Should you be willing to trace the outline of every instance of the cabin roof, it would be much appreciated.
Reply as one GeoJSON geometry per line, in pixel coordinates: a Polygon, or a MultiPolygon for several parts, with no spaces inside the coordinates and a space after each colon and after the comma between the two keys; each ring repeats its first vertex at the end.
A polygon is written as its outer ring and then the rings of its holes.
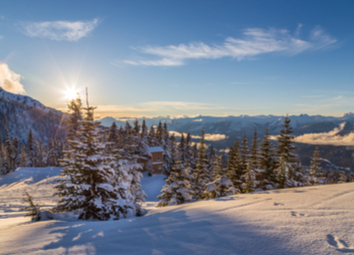
{"type": "Polygon", "coordinates": [[[164,151],[161,147],[157,146],[159,147],[148,147],[148,149],[150,153],[155,152],[164,152],[164,151]]]}

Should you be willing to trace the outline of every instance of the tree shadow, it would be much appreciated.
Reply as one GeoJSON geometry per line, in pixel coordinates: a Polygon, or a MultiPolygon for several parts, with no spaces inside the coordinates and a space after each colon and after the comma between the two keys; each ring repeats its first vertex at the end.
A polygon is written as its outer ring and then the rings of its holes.
{"type": "Polygon", "coordinates": [[[217,217],[211,216],[209,212],[195,210],[187,213],[179,208],[169,211],[137,218],[124,219],[116,221],[100,222],[77,221],[73,222],[58,221],[46,227],[53,229],[49,234],[58,236],[58,240],[45,245],[42,249],[48,253],[60,248],[63,254],[79,253],[116,254],[260,254],[262,250],[271,250],[273,254],[295,254],[299,254],[299,251],[287,250],[282,240],[264,235],[265,231],[259,231],[259,228],[219,215],[217,217]],[[196,214],[201,215],[196,218],[196,214]]]}

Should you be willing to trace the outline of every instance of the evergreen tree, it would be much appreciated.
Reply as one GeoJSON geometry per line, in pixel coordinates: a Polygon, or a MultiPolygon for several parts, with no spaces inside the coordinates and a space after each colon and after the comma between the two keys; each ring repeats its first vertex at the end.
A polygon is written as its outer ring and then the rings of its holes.
{"type": "MultiPolygon", "coordinates": [[[[55,194],[60,197],[59,203],[57,207],[57,211],[73,211],[78,210],[80,213],[79,219],[86,219],[107,220],[113,216],[115,220],[126,216],[132,207],[127,198],[130,193],[127,189],[118,173],[113,168],[114,157],[110,155],[104,155],[104,152],[109,151],[109,147],[99,143],[99,136],[98,123],[94,121],[93,113],[94,108],[87,106],[85,119],[80,122],[82,126],[78,128],[78,139],[69,140],[70,144],[69,149],[66,153],[62,163],[64,167],[61,173],[62,179],[56,187],[57,190],[55,194]]],[[[124,169],[119,166],[118,169],[124,169]]]]}
{"type": "Polygon", "coordinates": [[[75,99],[69,101],[67,105],[68,105],[69,113],[68,117],[66,121],[67,132],[66,139],[67,141],[75,139],[78,131],[79,131],[80,127],[80,121],[82,121],[82,112],[81,114],[82,108],[82,104],[81,99],[78,94],[75,99]]]}
{"type": "Polygon", "coordinates": [[[169,205],[176,205],[181,204],[187,202],[191,200],[191,198],[189,190],[190,184],[188,180],[188,175],[186,172],[184,167],[178,159],[173,166],[169,176],[166,180],[166,185],[162,188],[161,193],[163,193],[156,198],[160,199],[158,206],[161,207],[169,205]]]}
{"type": "Polygon", "coordinates": [[[253,168],[251,164],[247,164],[247,166],[244,174],[242,178],[244,181],[242,185],[242,192],[245,193],[253,192],[257,189],[258,183],[258,182],[256,179],[257,173],[255,169],[253,168]]]}
{"type": "Polygon", "coordinates": [[[109,133],[107,138],[107,142],[110,142],[113,147],[114,148],[118,148],[119,138],[118,128],[117,127],[115,122],[113,122],[109,130],[109,133]]]}
{"type": "Polygon", "coordinates": [[[198,161],[194,169],[193,176],[193,188],[192,186],[193,194],[195,199],[199,200],[204,198],[204,191],[206,187],[207,183],[209,183],[210,179],[210,177],[208,173],[208,164],[205,153],[204,131],[203,129],[202,131],[201,141],[200,143],[199,150],[198,161]]]}
{"type": "Polygon", "coordinates": [[[221,156],[215,156],[216,160],[216,162],[214,162],[215,168],[214,166],[213,177],[213,182],[208,183],[206,189],[204,193],[206,198],[213,198],[231,195],[238,193],[239,191],[238,189],[234,187],[233,183],[231,181],[226,175],[226,171],[222,168],[221,164],[222,158],[221,156]]]}
{"type": "Polygon", "coordinates": [[[133,129],[136,136],[138,136],[140,132],[140,127],[138,119],[136,118],[135,120],[133,129]]]}
{"type": "Polygon", "coordinates": [[[26,191],[24,191],[25,195],[24,199],[22,200],[30,205],[24,207],[19,210],[21,211],[25,211],[29,212],[25,215],[25,217],[30,216],[32,221],[39,221],[41,218],[41,213],[40,208],[43,206],[35,205],[33,201],[33,197],[29,195],[30,194],[26,191]]]}
{"type": "Polygon", "coordinates": [[[252,141],[252,147],[251,147],[249,159],[250,163],[249,163],[251,168],[253,169],[257,169],[259,168],[258,145],[257,130],[255,129],[254,133],[254,137],[252,141]]]}
{"type": "Polygon", "coordinates": [[[185,150],[184,148],[185,154],[185,160],[189,162],[190,166],[192,161],[193,163],[192,147],[191,142],[191,138],[190,133],[188,133],[185,141],[185,150]]]}
{"type": "Polygon", "coordinates": [[[27,165],[27,158],[25,148],[25,144],[23,143],[21,147],[21,155],[20,166],[22,167],[26,167],[27,165]]]}
{"type": "Polygon", "coordinates": [[[347,179],[347,175],[346,175],[345,171],[341,171],[339,176],[338,183],[346,183],[347,179]]]}
{"type": "Polygon", "coordinates": [[[247,138],[245,133],[242,141],[241,150],[241,162],[240,167],[241,165],[242,172],[246,172],[245,171],[247,167],[248,161],[247,155],[248,157],[248,153],[247,138]]]}
{"type": "Polygon", "coordinates": [[[318,177],[319,175],[319,170],[320,170],[318,161],[319,159],[319,153],[318,148],[317,146],[314,152],[310,167],[309,174],[309,178],[308,183],[309,181],[310,185],[318,185],[319,183],[318,177]]]}
{"type": "Polygon", "coordinates": [[[164,130],[160,121],[156,130],[156,146],[161,146],[163,138],[164,132],[164,130]]]}
{"type": "Polygon", "coordinates": [[[185,162],[185,145],[184,134],[182,133],[180,141],[178,145],[178,156],[179,154],[178,160],[180,160],[183,165],[185,162]]]}
{"type": "Polygon", "coordinates": [[[226,176],[231,180],[233,184],[237,189],[241,189],[241,178],[243,174],[243,170],[239,145],[239,141],[240,140],[236,139],[234,145],[230,147],[229,154],[228,152],[228,157],[226,167],[226,176]]]}
{"type": "Polygon", "coordinates": [[[275,163],[274,156],[269,137],[269,130],[268,126],[267,126],[265,134],[262,143],[261,141],[260,156],[260,167],[264,172],[260,173],[259,176],[260,186],[263,190],[267,190],[274,189],[275,187],[276,179],[274,171],[274,167],[275,163]]]}
{"type": "Polygon", "coordinates": [[[151,126],[150,129],[148,136],[148,143],[149,147],[155,147],[157,143],[156,141],[156,137],[155,130],[154,126],[151,126]]]}
{"type": "Polygon", "coordinates": [[[172,157],[170,141],[169,133],[167,129],[167,125],[168,124],[164,123],[164,132],[163,143],[162,147],[164,151],[163,156],[164,174],[168,176],[172,168],[172,161],[173,161],[172,157]]]}
{"type": "MultiPolygon", "coordinates": [[[[278,145],[279,143],[278,153],[279,161],[282,157],[283,162],[286,166],[287,171],[288,171],[287,175],[282,176],[289,178],[285,181],[287,187],[292,187],[303,186],[303,176],[301,163],[298,156],[294,153],[295,149],[293,138],[294,139],[293,133],[292,129],[290,125],[291,120],[286,116],[284,120],[283,129],[280,130],[280,134],[278,137],[278,145]]],[[[281,165],[279,169],[283,168],[281,165]]]]}
{"type": "Polygon", "coordinates": [[[37,159],[38,154],[37,143],[32,131],[32,129],[30,129],[28,134],[27,141],[27,157],[28,163],[27,161],[27,166],[32,167],[34,167],[38,165],[38,157],[37,159]]]}

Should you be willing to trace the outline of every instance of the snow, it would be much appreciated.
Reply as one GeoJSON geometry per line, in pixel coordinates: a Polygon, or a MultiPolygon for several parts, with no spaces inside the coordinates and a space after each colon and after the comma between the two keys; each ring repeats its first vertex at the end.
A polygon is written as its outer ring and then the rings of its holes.
{"type": "Polygon", "coordinates": [[[164,152],[164,150],[160,147],[148,147],[148,149],[150,153],[155,152],[164,152]]]}
{"type": "MultiPolygon", "coordinates": [[[[157,208],[146,205],[148,212],[145,216],[105,222],[76,220],[68,218],[35,222],[29,222],[29,218],[22,218],[24,212],[18,212],[22,197],[22,192],[25,188],[34,198],[35,203],[53,206],[56,200],[51,196],[55,178],[60,168],[21,168],[10,175],[0,177],[0,254],[202,254],[333,254],[354,253],[354,183],[326,185],[243,194],[161,208],[157,208]]],[[[145,173],[142,182],[143,190],[148,194],[147,203],[156,203],[156,198],[164,183],[162,175],[148,177],[145,173]]]]}

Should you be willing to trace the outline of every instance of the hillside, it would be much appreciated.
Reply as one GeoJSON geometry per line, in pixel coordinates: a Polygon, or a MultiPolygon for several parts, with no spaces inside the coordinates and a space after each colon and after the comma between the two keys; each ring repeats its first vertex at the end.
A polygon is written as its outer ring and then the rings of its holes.
{"type": "MultiPolygon", "coordinates": [[[[92,222],[73,220],[59,220],[36,222],[30,222],[17,211],[20,204],[21,193],[24,188],[31,192],[36,192],[34,195],[37,202],[53,205],[55,201],[50,195],[55,177],[59,169],[51,168],[37,169],[23,168],[7,176],[0,176],[0,254],[64,254],[208,254],[329,254],[354,253],[354,204],[350,202],[354,199],[354,184],[350,183],[270,191],[238,195],[162,208],[151,207],[157,202],[147,202],[145,206],[148,210],[147,216],[132,218],[116,221],[100,222],[92,222]]],[[[159,175],[151,178],[144,176],[143,189],[149,189],[149,193],[158,191],[163,183],[159,175]]]]}
{"type": "Polygon", "coordinates": [[[7,120],[7,126],[11,136],[17,136],[21,142],[25,142],[27,139],[27,135],[30,129],[32,129],[36,138],[41,140],[46,143],[52,137],[63,138],[64,134],[64,130],[61,126],[64,117],[63,113],[54,109],[44,106],[42,103],[27,96],[18,95],[7,92],[0,88],[0,133],[4,138],[5,122],[5,116],[7,120]]]}

